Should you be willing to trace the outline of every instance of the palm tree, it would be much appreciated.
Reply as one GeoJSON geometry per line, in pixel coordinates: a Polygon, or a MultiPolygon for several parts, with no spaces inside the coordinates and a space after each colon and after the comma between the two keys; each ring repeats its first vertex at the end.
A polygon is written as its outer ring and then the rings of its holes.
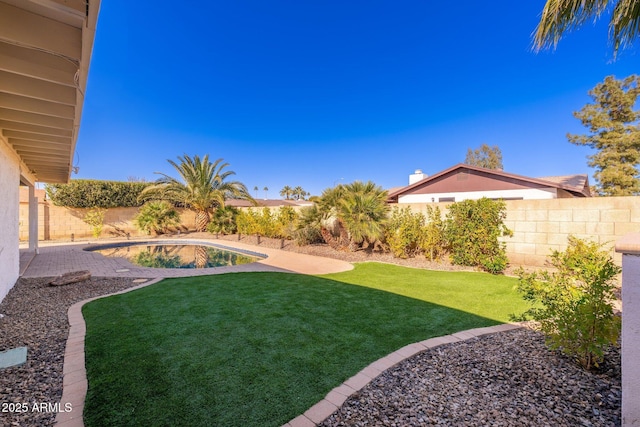
{"type": "Polygon", "coordinates": [[[236,172],[223,170],[230,164],[222,163],[224,159],[218,159],[212,163],[207,153],[202,159],[197,155],[192,158],[186,155],[182,157],[178,156],[179,164],[169,159],[168,162],[179,172],[180,180],[160,172],[156,172],[163,176],[157,180],[155,184],[144,189],[140,195],[141,199],[156,199],[167,200],[184,206],[196,212],[196,231],[205,231],[210,219],[210,213],[212,209],[225,206],[225,201],[231,198],[248,200],[255,203],[244,184],[238,181],[228,181],[226,180],[236,172]]]}
{"type": "Polygon", "coordinates": [[[259,189],[258,186],[254,186],[253,191],[254,189],[255,194],[255,198],[258,198],[258,193],[259,189]]]}
{"type": "Polygon", "coordinates": [[[267,197],[268,195],[268,190],[269,190],[267,186],[266,185],[263,189],[263,190],[265,193],[265,200],[269,197],[267,197]]]}
{"type": "Polygon", "coordinates": [[[300,186],[298,186],[294,188],[292,192],[293,195],[296,200],[304,200],[304,199],[307,194],[307,192],[300,186]]]}
{"type": "Polygon", "coordinates": [[[338,216],[349,233],[350,245],[350,249],[353,250],[360,246],[363,242],[373,243],[383,236],[384,226],[390,208],[386,202],[388,193],[380,187],[369,181],[365,183],[356,181],[345,186],[345,192],[338,205],[338,216]]]}
{"type": "Polygon", "coordinates": [[[287,185],[285,186],[284,186],[280,192],[280,195],[286,199],[284,200],[290,200],[291,197],[293,193],[293,189],[289,186],[287,185]]]}
{"type": "Polygon", "coordinates": [[[634,39],[640,35],[640,0],[547,0],[534,37],[534,48],[538,50],[550,46],[555,47],[564,33],[578,27],[588,21],[597,19],[605,12],[612,9],[609,25],[609,36],[613,43],[615,55],[619,48],[633,43],[634,39]]]}
{"type": "Polygon", "coordinates": [[[350,184],[341,185],[325,190],[317,203],[318,209],[323,215],[321,234],[326,242],[335,249],[348,249],[353,251],[359,248],[363,243],[373,243],[383,235],[383,227],[388,215],[389,207],[386,202],[387,192],[370,181],[365,183],[356,181],[350,184]]]}

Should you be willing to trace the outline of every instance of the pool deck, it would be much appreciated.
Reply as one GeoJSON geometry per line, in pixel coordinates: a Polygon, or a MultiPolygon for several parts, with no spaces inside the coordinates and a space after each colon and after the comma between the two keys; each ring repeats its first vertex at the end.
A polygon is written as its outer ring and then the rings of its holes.
{"type": "MultiPolygon", "coordinates": [[[[93,245],[144,242],[154,241],[150,239],[114,240],[91,242],[41,244],[37,255],[26,249],[21,249],[20,264],[21,276],[27,278],[56,276],[73,271],[89,270],[93,276],[103,277],[158,278],[187,277],[238,272],[272,271],[305,274],[325,274],[351,270],[353,265],[345,261],[255,246],[232,241],[209,239],[172,238],[170,243],[186,242],[190,244],[205,243],[264,254],[268,257],[254,263],[241,265],[198,269],[166,269],[142,267],[133,264],[124,258],[111,258],[83,249],[93,245]]],[[[170,239],[157,239],[159,244],[170,239]]]]}

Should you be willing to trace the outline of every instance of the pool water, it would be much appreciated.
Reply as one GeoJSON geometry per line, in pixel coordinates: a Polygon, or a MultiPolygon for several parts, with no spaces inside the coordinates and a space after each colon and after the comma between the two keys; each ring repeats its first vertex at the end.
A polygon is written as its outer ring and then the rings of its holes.
{"type": "Polygon", "coordinates": [[[124,257],[130,262],[139,266],[157,268],[211,268],[244,264],[255,262],[263,258],[212,246],[189,244],[127,244],[104,248],[88,249],[108,257],[124,257]]]}

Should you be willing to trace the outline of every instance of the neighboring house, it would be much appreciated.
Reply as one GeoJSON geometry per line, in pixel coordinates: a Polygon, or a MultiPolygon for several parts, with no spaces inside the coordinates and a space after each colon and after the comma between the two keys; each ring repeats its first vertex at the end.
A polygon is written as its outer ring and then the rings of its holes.
{"type": "Polygon", "coordinates": [[[492,199],[513,200],[565,198],[580,197],[591,197],[587,175],[576,175],[540,178],[531,178],[498,170],[488,169],[463,164],[459,164],[431,176],[426,176],[419,170],[410,176],[410,185],[397,189],[393,189],[389,192],[388,201],[392,203],[413,203],[454,202],[469,199],[478,199],[484,197],[492,199]]]}
{"type": "Polygon", "coordinates": [[[34,187],[36,182],[67,183],[70,177],[83,104],[89,66],[100,2],[99,0],[0,0],[0,302],[5,296],[19,277],[19,186],[27,186],[29,194],[29,248],[34,255],[37,251],[37,201],[34,187]]]}

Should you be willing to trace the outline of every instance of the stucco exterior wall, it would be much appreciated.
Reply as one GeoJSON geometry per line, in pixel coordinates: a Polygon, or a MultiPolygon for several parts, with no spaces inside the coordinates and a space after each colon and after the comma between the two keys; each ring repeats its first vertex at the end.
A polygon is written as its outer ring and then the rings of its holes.
{"type": "MultiPolygon", "coordinates": [[[[568,236],[573,235],[579,238],[587,238],[610,247],[615,260],[620,265],[621,255],[615,253],[613,246],[616,240],[631,232],[640,232],[640,197],[612,197],[570,198],[539,200],[522,200],[506,201],[506,226],[514,232],[513,237],[503,239],[506,244],[507,255],[512,265],[537,266],[544,266],[546,260],[551,251],[566,249],[568,236]]],[[[422,212],[426,214],[426,205],[439,206],[444,216],[448,210],[449,203],[430,203],[426,204],[398,204],[399,207],[410,206],[414,212],[422,212]]]]}
{"type": "Polygon", "coordinates": [[[524,200],[533,199],[550,199],[558,197],[556,189],[550,188],[545,188],[535,189],[531,189],[514,189],[486,191],[459,192],[416,194],[411,194],[403,196],[399,196],[398,202],[403,204],[410,203],[429,203],[433,201],[437,202],[442,198],[454,198],[454,201],[461,201],[467,199],[475,200],[484,197],[495,199],[511,199],[520,198],[524,200]]]}
{"type": "Polygon", "coordinates": [[[18,210],[20,173],[17,160],[4,143],[0,140],[0,301],[4,298],[19,277],[19,254],[18,231],[19,214],[18,210]]]}

